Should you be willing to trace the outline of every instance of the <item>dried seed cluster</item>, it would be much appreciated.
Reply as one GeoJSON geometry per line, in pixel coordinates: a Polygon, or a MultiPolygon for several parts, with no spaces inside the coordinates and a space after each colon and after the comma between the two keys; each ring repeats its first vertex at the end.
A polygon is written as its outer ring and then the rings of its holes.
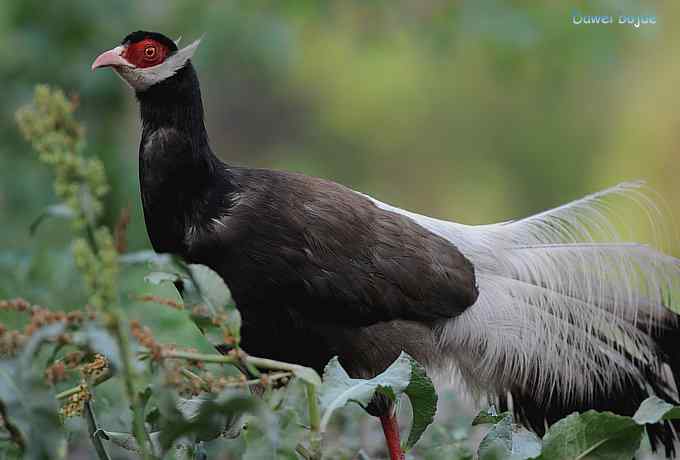
{"type": "Polygon", "coordinates": [[[67,401],[60,410],[63,417],[73,417],[82,415],[85,403],[91,399],[91,394],[87,385],[85,384],[79,384],[77,392],[68,397],[67,401]]]}
{"type": "MultiPolygon", "coordinates": [[[[0,311],[11,311],[29,314],[29,321],[22,331],[12,330],[8,330],[5,326],[0,324],[0,353],[11,356],[16,354],[19,349],[26,343],[27,339],[42,327],[60,322],[76,327],[82,325],[85,319],[85,315],[82,311],[76,310],[66,313],[62,311],[53,311],[41,306],[32,304],[26,300],[21,298],[6,300],[0,300],[0,311]]],[[[62,344],[66,344],[71,343],[71,337],[67,332],[57,337],[57,341],[62,344]]]]}
{"type": "Polygon", "coordinates": [[[136,298],[143,302],[151,302],[160,304],[168,306],[174,309],[181,310],[185,309],[183,304],[172,299],[164,298],[159,296],[153,295],[143,295],[136,298]]]}
{"type": "Polygon", "coordinates": [[[109,366],[110,366],[108,359],[104,355],[97,353],[92,361],[82,366],[81,371],[84,378],[88,381],[95,381],[110,370],[109,366]]]}
{"type": "Polygon", "coordinates": [[[152,360],[157,361],[161,361],[162,359],[163,347],[157,343],[150,328],[146,326],[142,326],[140,322],[136,320],[130,322],[131,333],[142,346],[148,349],[152,360]]]}

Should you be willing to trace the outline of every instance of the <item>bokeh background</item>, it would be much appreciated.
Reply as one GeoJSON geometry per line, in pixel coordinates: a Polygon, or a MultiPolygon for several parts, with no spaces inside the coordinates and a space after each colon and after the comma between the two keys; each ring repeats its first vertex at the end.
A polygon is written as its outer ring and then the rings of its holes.
{"type": "MultiPolygon", "coordinates": [[[[140,29],[159,31],[187,42],[206,34],[194,60],[201,80],[209,130],[215,152],[232,164],[293,170],[332,179],[395,205],[430,215],[472,224],[509,220],[550,207],[624,180],[643,179],[663,196],[676,217],[680,217],[678,176],[680,164],[680,3],[609,0],[533,2],[529,1],[362,0],[300,1],[72,1],[4,0],[0,6],[0,298],[23,296],[35,302],[63,308],[83,303],[85,296],[71,259],[69,225],[57,220],[44,223],[32,237],[27,228],[46,206],[55,203],[51,175],[19,135],[14,123],[14,110],[29,101],[35,83],[56,84],[80,99],[79,115],[88,128],[88,153],[104,159],[112,186],[106,219],[113,225],[122,209],[130,206],[129,250],[149,249],[138,192],[137,161],[139,121],[135,99],[128,88],[109,71],[90,73],[90,63],[100,52],[117,45],[128,32],[140,29]],[[629,25],[573,25],[571,17],[575,14],[656,15],[657,24],[635,28],[629,25]]],[[[197,336],[169,313],[160,312],[151,319],[160,338],[180,343],[195,341],[197,336]]],[[[138,288],[142,274],[131,272],[122,288],[132,295],[138,288]]]]}

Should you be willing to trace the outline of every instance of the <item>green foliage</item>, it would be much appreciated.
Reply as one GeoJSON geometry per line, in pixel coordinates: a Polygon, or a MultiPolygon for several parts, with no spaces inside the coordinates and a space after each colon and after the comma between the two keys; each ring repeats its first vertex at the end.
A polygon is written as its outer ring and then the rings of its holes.
{"type": "Polygon", "coordinates": [[[541,443],[539,438],[533,433],[514,423],[511,415],[507,414],[496,422],[481,442],[479,448],[478,452],[480,460],[492,460],[496,459],[519,460],[524,460],[532,458],[541,453],[541,443]]]}
{"type": "Polygon", "coordinates": [[[494,424],[480,444],[478,453],[480,460],[571,460],[575,459],[608,460],[632,458],[639,452],[646,424],[652,424],[667,420],[680,418],[680,408],[653,396],[645,400],[632,417],[622,416],[607,412],[588,411],[580,414],[574,413],[552,425],[541,440],[534,434],[515,424],[510,413],[497,414],[484,410],[474,419],[473,424],[494,424]]]}
{"type": "Polygon", "coordinates": [[[288,459],[295,460],[299,458],[297,451],[307,452],[307,457],[313,457],[306,447],[299,444],[297,440],[304,436],[304,421],[296,410],[289,408],[280,408],[277,412],[273,411],[262,413],[258,419],[250,419],[243,434],[247,448],[243,456],[244,460],[257,460],[265,458],[280,460],[288,459]]]}
{"type": "Polygon", "coordinates": [[[411,373],[410,357],[402,352],[401,356],[389,367],[382,373],[369,380],[351,378],[341,365],[337,357],[332,359],[327,365],[324,371],[320,398],[321,408],[323,412],[321,420],[321,431],[325,430],[334,411],[344,406],[350,402],[354,402],[365,408],[377,393],[384,395],[394,402],[397,396],[403,393],[410,381],[411,373]]]}
{"type": "Polygon", "coordinates": [[[180,286],[184,308],[190,312],[190,317],[213,346],[226,344],[237,345],[240,339],[241,317],[232,299],[228,287],[218,274],[208,267],[196,264],[186,264],[177,259],[159,259],[153,256],[151,260],[168,271],[154,271],[145,278],[147,282],[154,284],[169,283],[175,286],[180,286]]]}
{"type": "Polygon", "coordinates": [[[164,397],[159,405],[160,417],[160,430],[159,443],[163,452],[167,451],[171,446],[176,445],[178,440],[192,448],[200,441],[209,441],[219,437],[222,433],[233,431],[235,426],[245,412],[255,412],[259,406],[259,402],[243,391],[232,389],[226,389],[218,394],[208,394],[202,397],[186,399],[182,398],[174,398],[171,392],[159,392],[164,397]]]}
{"type": "Polygon", "coordinates": [[[600,413],[593,411],[589,411],[582,414],[573,414],[553,425],[546,434],[543,440],[543,449],[539,460],[569,460],[574,459],[611,460],[627,458],[633,458],[639,447],[645,427],[639,425],[631,418],[608,413],[600,413]]]}
{"type": "Polygon", "coordinates": [[[437,396],[433,385],[421,365],[403,351],[395,362],[380,374],[369,380],[351,378],[342,367],[337,358],[332,359],[326,367],[324,372],[320,395],[321,408],[323,412],[321,420],[321,431],[325,430],[334,411],[353,401],[365,408],[378,393],[395,403],[402,394],[407,395],[412,405],[413,417],[410,434],[404,446],[405,451],[412,448],[426,429],[433,421],[437,403],[437,396]]]}
{"type": "Polygon", "coordinates": [[[500,413],[495,412],[497,411],[493,407],[482,411],[473,419],[472,423],[473,427],[474,425],[495,424],[502,421],[512,414],[508,411],[500,413]]]}
{"type": "Polygon", "coordinates": [[[409,383],[404,392],[410,402],[413,415],[413,419],[410,433],[403,447],[406,451],[412,448],[417,443],[424,432],[431,423],[433,423],[437,407],[437,402],[438,398],[433,384],[421,364],[411,358],[411,374],[409,383]]]}
{"type": "Polygon", "coordinates": [[[632,420],[641,425],[648,424],[652,424],[667,420],[675,420],[680,419],[680,408],[662,400],[658,397],[652,396],[644,401],[634,415],[632,420]]]}

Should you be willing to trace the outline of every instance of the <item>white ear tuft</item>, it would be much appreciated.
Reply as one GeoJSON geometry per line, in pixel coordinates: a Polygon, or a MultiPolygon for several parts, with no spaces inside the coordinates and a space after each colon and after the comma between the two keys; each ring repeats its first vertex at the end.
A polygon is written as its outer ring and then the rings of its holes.
{"type": "Polygon", "coordinates": [[[187,61],[192,58],[203,37],[202,36],[184,48],[180,49],[169,57],[161,66],[167,64],[171,64],[175,69],[175,71],[184,66],[187,61]]]}

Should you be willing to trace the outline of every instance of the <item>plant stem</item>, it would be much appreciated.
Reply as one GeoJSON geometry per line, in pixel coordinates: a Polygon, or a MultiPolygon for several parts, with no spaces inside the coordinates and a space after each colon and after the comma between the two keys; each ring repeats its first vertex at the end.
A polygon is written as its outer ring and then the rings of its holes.
{"type": "Polygon", "coordinates": [[[88,222],[85,227],[87,239],[94,253],[97,254],[99,253],[99,247],[96,240],[94,227],[92,223],[88,222]]]}
{"type": "Polygon", "coordinates": [[[296,447],[296,451],[303,459],[308,460],[313,459],[313,455],[304,445],[300,444],[299,443],[296,447]]]}
{"type": "MultiPolygon", "coordinates": [[[[206,386],[205,391],[212,391],[207,387],[207,383],[203,378],[186,368],[182,368],[181,371],[185,377],[191,380],[198,380],[202,385],[206,386]]],[[[246,380],[227,383],[224,387],[246,387],[248,386],[262,383],[262,379],[256,379],[246,380]]],[[[277,373],[267,374],[266,378],[268,382],[272,382],[290,377],[294,375],[290,372],[279,372],[277,373]]]]}
{"type": "Polygon", "coordinates": [[[239,362],[238,358],[230,356],[213,354],[205,354],[178,350],[163,351],[162,358],[165,359],[182,359],[212,363],[231,364],[235,364],[239,362]]]}
{"type": "Polygon", "coordinates": [[[25,441],[21,433],[17,427],[11,422],[8,416],[5,405],[0,401],[0,415],[4,423],[4,427],[8,432],[12,441],[23,451],[25,449],[26,445],[25,441]]]}
{"type": "Polygon", "coordinates": [[[79,384],[78,386],[70,388],[61,392],[56,395],[56,399],[61,400],[61,399],[65,399],[71,396],[80,392],[81,391],[81,387],[79,384]]]}
{"type": "Polygon", "coordinates": [[[309,383],[305,383],[306,387],[308,402],[308,406],[311,430],[315,432],[319,432],[320,428],[320,414],[319,410],[317,397],[316,390],[315,386],[309,383]]]}
{"type": "Polygon", "coordinates": [[[118,311],[109,309],[109,327],[117,340],[121,356],[123,377],[127,396],[133,412],[133,433],[139,446],[141,457],[145,460],[152,459],[147,448],[150,444],[144,424],[144,407],[139,403],[139,399],[134,387],[134,371],[132,363],[129,341],[121,326],[121,322],[118,311]]]}
{"type": "Polygon", "coordinates": [[[170,350],[162,352],[162,359],[183,359],[193,361],[198,361],[210,363],[229,364],[235,365],[241,363],[248,364],[260,369],[287,371],[294,373],[304,368],[304,366],[263,358],[256,357],[248,355],[242,352],[239,356],[198,353],[179,350],[170,350]]]}
{"type": "Polygon", "coordinates": [[[84,408],[84,413],[88,428],[88,432],[98,457],[101,460],[111,460],[106,450],[98,433],[99,431],[99,427],[97,423],[93,407],[91,401],[86,401],[84,408]]]}
{"type": "Polygon", "coordinates": [[[242,360],[258,368],[277,370],[282,370],[286,371],[295,372],[303,368],[303,366],[298,365],[289,363],[272,360],[271,359],[261,358],[243,354],[242,360]]]}
{"type": "Polygon", "coordinates": [[[205,386],[206,384],[205,380],[198,375],[194,373],[188,369],[182,367],[181,371],[184,376],[191,380],[198,380],[201,384],[201,385],[205,386]]]}
{"type": "MultiPolygon", "coordinates": [[[[293,376],[292,372],[281,372],[279,373],[274,373],[266,375],[267,382],[272,382],[293,376]]],[[[262,384],[262,379],[252,379],[250,380],[246,380],[242,382],[238,382],[233,386],[246,386],[258,384],[262,384]]]]}
{"type": "MultiPolygon", "coordinates": [[[[80,392],[82,388],[80,384],[78,386],[67,389],[61,392],[56,395],[56,399],[59,400],[65,399],[72,395],[80,392]]],[[[96,386],[110,379],[113,374],[108,370],[103,373],[92,382],[87,384],[91,387],[96,386]]]]}
{"type": "Polygon", "coordinates": [[[306,391],[307,393],[309,417],[310,421],[310,443],[311,455],[310,459],[321,459],[321,444],[320,421],[320,413],[318,403],[316,388],[312,383],[305,382],[306,391]]]}

